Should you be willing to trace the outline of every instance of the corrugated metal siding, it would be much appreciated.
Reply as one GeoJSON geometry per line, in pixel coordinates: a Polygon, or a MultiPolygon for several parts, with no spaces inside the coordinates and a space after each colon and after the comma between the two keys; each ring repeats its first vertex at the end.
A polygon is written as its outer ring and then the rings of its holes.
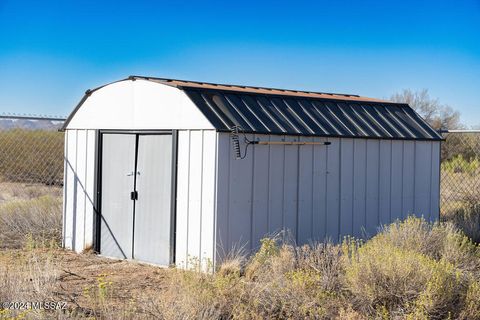
{"type": "Polygon", "coordinates": [[[193,88],[182,88],[217,130],[227,131],[233,126],[240,126],[245,133],[268,134],[279,134],[317,136],[369,138],[386,139],[441,140],[441,136],[431,128],[406,104],[389,104],[378,102],[365,102],[325,100],[302,97],[260,94],[252,94],[229,91],[193,88]]]}
{"type": "Polygon", "coordinates": [[[314,240],[330,239],[337,241],[348,235],[367,237],[374,235],[380,225],[414,214],[433,220],[438,219],[439,211],[439,141],[402,141],[267,135],[246,135],[250,139],[259,139],[263,141],[330,141],[332,145],[253,145],[244,160],[235,160],[231,151],[230,136],[226,133],[218,133],[217,185],[216,190],[217,207],[216,242],[220,256],[233,248],[257,249],[261,237],[288,228],[294,240],[301,244],[314,240]]]}
{"type": "Polygon", "coordinates": [[[80,252],[92,245],[93,241],[94,192],[94,182],[96,142],[96,134],[95,130],[66,130],[65,139],[65,158],[64,211],[63,215],[64,223],[64,247],[80,252]]]}
{"type": "Polygon", "coordinates": [[[216,141],[217,137],[215,130],[179,130],[178,135],[178,148],[177,187],[176,256],[176,265],[184,268],[195,267],[196,262],[205,266],[214,262],[214,233],[215,219],[214,215],[215,209],[215,173],[216,141]]]}

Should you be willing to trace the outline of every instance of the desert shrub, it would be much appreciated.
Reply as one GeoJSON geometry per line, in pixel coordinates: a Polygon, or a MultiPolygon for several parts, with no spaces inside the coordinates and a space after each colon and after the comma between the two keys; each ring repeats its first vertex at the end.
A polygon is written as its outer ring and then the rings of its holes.
{"type": "Polygon", "coordinates": [[[341,287],[338,283],[341,266],[340,247],[330,244],[296,247],[281,241],[278,237],[262,239],[262,245],[258,252],[248,260],[237,257],[224,261],[218,268],[215,274],[192,271],[173,270],[167,277],[166,292],[152,303],[152,313],[156,313],[159,318],[170,319],[183,319],[187,318],[206,319],[288,319],[322,318],[329,319],[336,316],[338,310],[344,303],[340,295],[335,290],[341,287]]]}
{"type": "Polygon", "coordinates": [[[387,227],[375,237],[363,244],[351,240],[344,242],[345,282],[354,304],[354,308],[367,315],[410,316],[414,319],[422,318],[435,319],[458,316],[459,308],[464,301],[468,285],[479,271],[480,263],[480,249],[460,231],[450,224],[435,223],[431,224],[422,219],[411,217],[403,222],[397,222],[387,227]]]}
{"type": "Polygon", "coordinates": [[[480,281],[477,280],[472,282],[469,286],[466,294],[465,301],[462,311],[460,313],[460,319],[467,319],[476,320],[480,319],[480,281]]]}
{"type": "Polygon", "coordinates": [[[54,197],[48,195],[28,200],[15,200],[4,203],[0,205],[0,247],[21,247],[27,245],[32,247],[39,246],[45,246],[60,245],[61,241],[62,215],[62,199],[58,197],[54,197]]]}
{"type": "MultiPolygon", "coordinates": [[[[441,218],[442,221],[451,223],[456,227],[461,230],[473,241],[480,244],[480,200],[469,201],[467,200],[460,202],[451,205],[452,209],[450,211],[442,213],[441,218]]],[[[471,198],[468,199],[472,200],[471,198]]]]}
{"type": "Polygon", "coordinates": [[[464,173],[475,174],[480,167],[480,160],[476,157],[469,159],[465,159],[461,153],[457,155],[452,157],[451,159],[443,161],[441,165],[441,169],[446,172],[451,173],[464,173]]]}

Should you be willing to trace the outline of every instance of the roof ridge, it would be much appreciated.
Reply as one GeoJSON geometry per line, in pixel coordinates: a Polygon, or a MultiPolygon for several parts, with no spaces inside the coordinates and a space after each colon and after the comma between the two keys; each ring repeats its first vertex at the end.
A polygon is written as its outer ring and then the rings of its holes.
{"type": "Polygon", "coordinates": [[[206,85],[223,87],[240,88],[248,89],[249,88],[254,89],[275,91],[299,93],[316,94],[336,96],[354,97],[361,98],[362,96],[356,94],[342,93],[326,92],[316,91],[302,90],[290,89],[267,87],[246,85],[230,84],[216,83],[200,81],[167,78],[132,75],[127,78],[130,79],[138,79],[151,80],[165,82],[176,82],[191,83],[201,85],[206,85]]]}

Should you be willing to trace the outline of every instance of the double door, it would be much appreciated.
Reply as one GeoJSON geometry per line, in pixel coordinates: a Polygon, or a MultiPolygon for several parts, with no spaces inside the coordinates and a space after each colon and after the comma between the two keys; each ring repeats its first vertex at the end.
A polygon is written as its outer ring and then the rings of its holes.
{"type": "Polygon", "coordinates": [[[171,263],[173,243],[172,202],[172,154],[172,134],[143,134],[103,133],[101,147],[102,156],[101,161],[100,253],[105,256],[127,259],[134,259],[161,265],[167,265],[171,263]]]}

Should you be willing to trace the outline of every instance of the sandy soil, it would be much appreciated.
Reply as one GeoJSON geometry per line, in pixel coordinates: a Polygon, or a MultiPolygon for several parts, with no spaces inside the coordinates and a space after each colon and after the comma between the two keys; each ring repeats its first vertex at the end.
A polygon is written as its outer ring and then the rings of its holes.
{"type": "MultiPolygon", "coordinates": [[[[54,286],[55,290],[51,293],[54,300],[68,302],[68,308],[88,315],[91,311],[92,305],[92,295],[98,294],[99,282],[105,282],[108,287],[108,304],[113,307],[118,306],[125,308],[125,304],[132,303],[136,313],[143,312],[147,313],[151,307],[144,297],[153,297],[159,294],[163,287],[162,281],[167,273],[168,269],[132,261],[118,260],[106,258],[90,253],[78,254],[64,249],[33,249],[36,256],[41,260],[48,257],[52,258],[57,273],[54,286]],[[90,288],[91,294],[84,294],[90,288]]],[[[20,250],[0,250],[0,263],[12,267],[20,260],[27,255],[26,251],[20,250]]]]}

